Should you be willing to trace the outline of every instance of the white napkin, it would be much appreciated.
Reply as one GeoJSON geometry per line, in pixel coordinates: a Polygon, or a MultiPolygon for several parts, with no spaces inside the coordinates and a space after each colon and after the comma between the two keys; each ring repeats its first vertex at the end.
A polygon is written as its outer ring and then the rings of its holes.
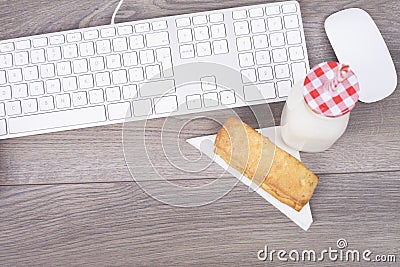
{"type": "MultiPolygon", "coordinates": [[[[313,221],[312,215],[309,203],[307,203],[300,212],[298,212],[275,198],[249,179],[245,177],[238,171],[230,166],[222,159],[218,156],[214,154],[214,143],[216,135],[211,135],[207,136],[199,137],[186,140],[190,144],[201,151],[223,168],[270,203],[274,206],[299,226],[304,230],[307,231],[311,225],[313,221]]],[[[281,138],[280,131],[280,127],[273,127],[271,128],[267,128],[259,129],[258,131],[271,140],[278,146],[293,156],[300,160],[300,153],[286,146],[281,138]]]]}

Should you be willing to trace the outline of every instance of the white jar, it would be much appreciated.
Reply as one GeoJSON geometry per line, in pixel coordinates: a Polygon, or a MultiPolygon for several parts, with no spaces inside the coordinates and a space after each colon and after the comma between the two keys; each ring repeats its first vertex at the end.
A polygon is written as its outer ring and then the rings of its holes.
{"type": "MultiPolygon", "coordinates": [[[[281,130],[282,138],[287,145],[299,151],[310,152],[321,152],[328,149],[342,136],[346,129],[349,121],[350,111],[354,106],[348,106],[348,110],[343,110],[343,102],[339,104],[342,110],[337,107],[333,107],[332,102],[330,97],[335,97],[339,92],[326,92],[330,86],[321,85],[318,89],[320,93],[327,93],[322,100],[320,96],[317,99],[318,104],[323,104],[326,100],[330,101],[330,108],[336,112],[333,116],[327,116],[326,113],[318,109],[312,109],[307,101],[311,99],[310,94],[306,100],[304,96],[313,90],[309,83],[307,88],[303,82],[298,82],[293,87],[289,95],[283,110],[281,118],[281,130]]],[[[358,81],[351,78],[352,87],[358,89],[358,81]]],[[[328,82],[332,82],[332,78],[329,73],[326,78],[328,82]]],[[[353,96],[353,100],[358,98],[357,96],[353,96]]],[[[339,68],[344,67],[337,63],[339,68]]],[[[322,78],[321,84],[325,82],[322,78]]],[[[316,83],[318,86],[321,83],[316,83]]],[[[315,102],[315,99],[310,100],[315,102]]],[[[321,66],[321,64],[315,67],[321,66]]]]}

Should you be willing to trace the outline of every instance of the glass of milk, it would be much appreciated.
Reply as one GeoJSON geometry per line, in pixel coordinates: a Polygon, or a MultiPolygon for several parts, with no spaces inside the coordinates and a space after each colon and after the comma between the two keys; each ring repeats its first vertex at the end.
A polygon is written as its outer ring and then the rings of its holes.
{"type": "Polygon", "coordinates": [[[349,66],[333,62],[326,62],[318,65],[311,70],[304,80],[295,84],[292,89],[289,95],[283,110],[281,120],[281,128],[282,138],[287,145],[299,151],[308,152],[321,152],[328,149],[342,136],[346,129],[349,121],[350,113],[358,101],[359,84],[356,76],[352,71],[349,66]]]}

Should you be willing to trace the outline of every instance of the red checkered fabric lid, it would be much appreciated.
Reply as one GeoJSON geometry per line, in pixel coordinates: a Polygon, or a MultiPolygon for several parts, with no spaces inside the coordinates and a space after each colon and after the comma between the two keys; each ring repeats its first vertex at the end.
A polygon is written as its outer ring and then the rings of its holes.
{"type": "Polygon", "coordinates": [[[355,106],[359,98],[359,94],[358,93],[360,89],[358,79],[349,66],[337,63],[338,62],[325,62],[314,67],[306,77],[304,83],[304,98],[309,107],[316,113],[328,117],[338,117],[344,115],[352,110],[355,106]]]}

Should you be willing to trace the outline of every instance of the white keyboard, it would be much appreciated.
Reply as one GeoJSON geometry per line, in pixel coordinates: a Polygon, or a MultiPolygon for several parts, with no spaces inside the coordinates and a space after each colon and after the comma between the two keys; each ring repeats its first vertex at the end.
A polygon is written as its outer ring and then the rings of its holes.
{"type": "Polygon", "coordinates": [[[0,139],[52,132],[115,123],[222,109],[285,100],[293,83],[304,77],[309,67],[299,3],[295,1],[284,2],[226,9],[110,25],[0,41],[0,139]]]}

